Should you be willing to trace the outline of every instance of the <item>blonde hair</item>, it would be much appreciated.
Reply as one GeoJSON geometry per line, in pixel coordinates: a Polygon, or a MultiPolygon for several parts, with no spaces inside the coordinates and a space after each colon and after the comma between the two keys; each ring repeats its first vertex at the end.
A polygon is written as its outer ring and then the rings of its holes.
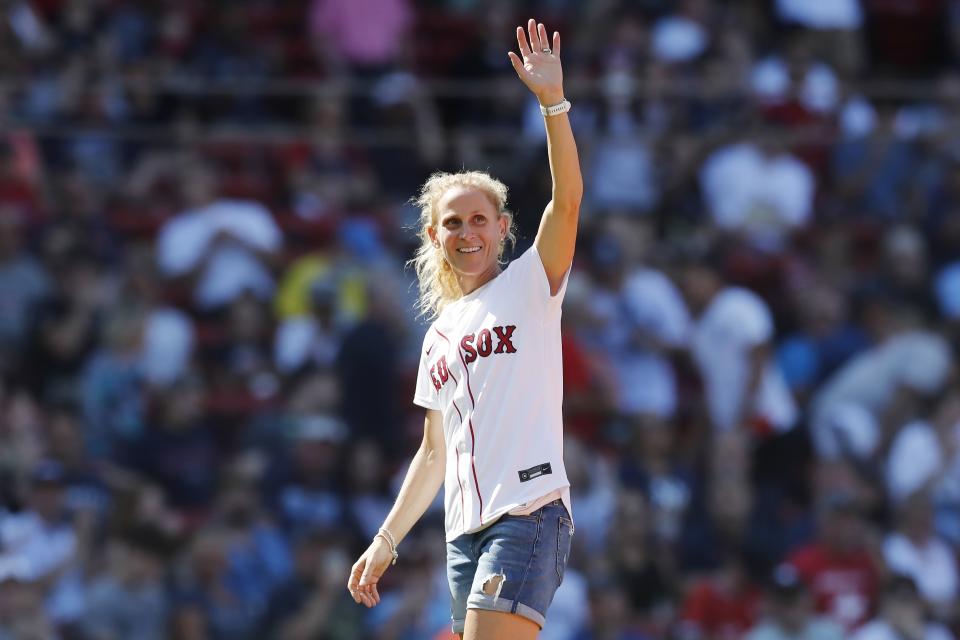
{"type": "Polygon", "coordinates": [[[501,182],[482,171],[464,171],[456,173],[436,172],[424,184],[414,202],[420,209],[417,233],[421,243],[412,259],[407,263],[415,268],[418,279],[419,294],[417,304],[420,314],[432,320],[437,317],[446,305],[460,298],[463,294],[455,275],[443,253],[442,247],[435,246],[429,235],[429,229],[435,228],[439,220],[438,203],[445,193],[452,187],[468,187],[477,189],[486,195],[497,211],[499,216],[507,217],[507,236],[501,240],[498,251],[498,263],[503,264],[502,260],[506,243],[514,244],[516,240],[512,213],[506,209],[507,187],[501,182]]]}

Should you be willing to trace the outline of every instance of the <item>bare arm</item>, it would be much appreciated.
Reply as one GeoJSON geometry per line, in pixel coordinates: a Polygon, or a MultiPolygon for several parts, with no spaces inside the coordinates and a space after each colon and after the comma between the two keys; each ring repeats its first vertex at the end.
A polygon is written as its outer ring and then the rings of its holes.
{"type": "MultiPolygon", "coordinates": [[[[553,183],[551,200],[545,208],[535,243],[549,281],[552,295],[556,294],[564,276],[569,269],[574,255],[580,204],[583,193],[583,184],[576,144],[567,113],[545,117],[549,161],[553,183]]],[[[560,59],[560,35],[554,31],[552,49],[544,25],[530,19],[526,34],[521,26],[517,28],[517,39],[522,58],[512,51],[508,53],[515,70],[522,81],[536,96],[542,106],[551,106],[564,100],[562,70],[560,59]]]]}
{"type": "MultiPolygon", "coordinates": [[[[393,535],[398,545],[431,504],[444,480],[446,451],[442,427],[442,413],[437,410],[428,410],[425,419],[423,440],[411,463],[394,505],[382,526],[393,535]]],[[[376,585],[393,559],[388,543],[382,537],[376,537],[368,548],[353,566],[348,582],[348,589],[356,602],[364,604],[368,607],[376,606],[380,599],[376,585]]]]}

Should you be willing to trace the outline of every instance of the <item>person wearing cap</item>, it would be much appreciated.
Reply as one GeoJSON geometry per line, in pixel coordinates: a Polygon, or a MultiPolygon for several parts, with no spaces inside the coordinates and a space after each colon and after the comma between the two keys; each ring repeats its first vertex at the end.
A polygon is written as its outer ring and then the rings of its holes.
{"type": "MultiPolygon", "coordinates": [[[[567,112],[572,105],[564,97],[559,32],[549,38],[545,26],[532,20],[516,30],[519,53],[508,52],[516,74],[539,101],[545,124],[553,190],[532,246],[505,267],[501,261],[507,244],[515,239],[513,215],[506,209],[507,187],[485,172],[436,173],[427,180],[420,193],[419,247],[412,262],[419,279],[420,307],[433,321],[423,342],[414,403],[426,409],[423,443],[415,456],[395,504],[372,543],[354,565],[346,585],[356,601],[372,608],[380,602],[377,583],[398,554],[397,547],[433,500],[441,485],[445,486],[445,531],[453,632],[471,640],[502,638],[524,640],[537,637],[566,568],[574,530],[568,480],[563,458],[561,307],[575,248],[583,184],[576,145],[567,112]]],[[[364,389],[364,401],[370,402],[369,386],[364,389]]]]}
{"type": "Polygon", "coordinates": [[[766,592],[765,603],[766,613],[759,624],[753,628],[747,636],[745,640],[842,640],[844,636],[843,628],[830,620],[816,615],[813,610],[813,602],[810,594],[795,568],[786,564],[780,564],[773,572],[766,592]]]}

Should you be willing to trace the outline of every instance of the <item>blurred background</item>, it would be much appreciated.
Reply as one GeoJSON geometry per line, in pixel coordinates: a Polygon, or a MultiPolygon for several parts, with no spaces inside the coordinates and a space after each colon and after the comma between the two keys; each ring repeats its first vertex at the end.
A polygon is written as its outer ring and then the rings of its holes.
{"type": "Polygon", "coordinates": [[[415,317],[413,273],[403,267],[416,245],[410,199],[432,170],[485,169],[509,184],[520,231],[516,255],[530,245],[551,190],[542,118],[506,58],[518,24],[533,16],[562,33],[567,90],[586,183],[577,254],[564,305],[566,451],[577,529],[573,554],[541,637],[549,640],[948,638],[960,628],[960,395],[955,364],[960,325],[960,0],[543,0],[528,2],[461,0],[5,0],[0,3],[0,640],[438,639],[450,637],[440,500],[404,542],[374,610],[355,605],[345,589],[347,572],[385,517],[422,434],[423,411],[411,403],[424,321],[415,317]]]}

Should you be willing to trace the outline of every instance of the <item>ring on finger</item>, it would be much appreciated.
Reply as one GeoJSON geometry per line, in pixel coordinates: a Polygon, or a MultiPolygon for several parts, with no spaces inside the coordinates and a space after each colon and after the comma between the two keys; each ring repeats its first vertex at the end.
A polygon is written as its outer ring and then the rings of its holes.
{"type": "Polygon", "coordinates": [[[541,49],[542,53],[549,54],[553,53],[549,47],[545,47],[541,49]]]}

